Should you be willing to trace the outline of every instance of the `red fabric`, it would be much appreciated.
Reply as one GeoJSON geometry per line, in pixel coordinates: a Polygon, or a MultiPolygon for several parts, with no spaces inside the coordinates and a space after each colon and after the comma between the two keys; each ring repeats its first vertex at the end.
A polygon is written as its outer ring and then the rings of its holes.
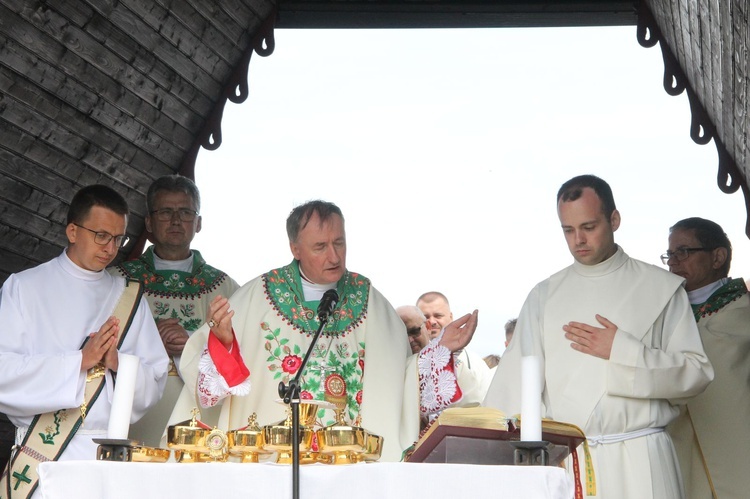
{"type": "Polygon", "coordinates": [[[447,371],[451,372],[456,376],[455,391],[454,397],[450,400],[449,404],[453,404],[461,400],[463,396],[463,394],[459,384],[458,385],[455,363],[455,356],[451,354],[449,363],[444,367],[443,371],[447,371]]]}
{"type": "Polygon", "coordinates": [[[237,386],[249,377],[250,371],[244,363],[240,353],[240,349],[233,330],[233,341],[231,351],[227,350],[221,341],[217,338],[215,334],[211,331],[208,338],[208,350],[218,372],[225,380],[229,387],[237,386]]]}

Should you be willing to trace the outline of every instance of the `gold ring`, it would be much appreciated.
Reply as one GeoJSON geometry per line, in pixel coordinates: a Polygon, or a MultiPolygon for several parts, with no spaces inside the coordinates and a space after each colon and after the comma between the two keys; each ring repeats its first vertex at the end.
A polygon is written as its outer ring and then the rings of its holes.
{"type": "Polygon", "coordinates": [[[217,324],[213,319],[212,317],[208,322],[207,324],[208,324],[210,328],[214,328],[217,324]]]}

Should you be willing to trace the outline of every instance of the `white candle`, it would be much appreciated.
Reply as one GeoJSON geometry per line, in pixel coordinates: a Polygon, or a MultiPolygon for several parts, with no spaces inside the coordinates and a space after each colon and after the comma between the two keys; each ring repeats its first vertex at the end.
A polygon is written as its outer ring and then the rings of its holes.
{"type": "Polygon", "coordinates": [[[537,356],[524,356],[522,359],[522,369],[521,378],[522,392],[521,415],[521,441],[542,441],[541,426],[541,405],[542,375],[540,358],[537,356]]]}
{"type": "Polygon", "coordinates": [[[109,420],[108,431],[108,438],[113,439],[127,439],[128,437],[136,380],[140,359],[136,356],[122,353],[118,353],[118,369],[109,420]]]}

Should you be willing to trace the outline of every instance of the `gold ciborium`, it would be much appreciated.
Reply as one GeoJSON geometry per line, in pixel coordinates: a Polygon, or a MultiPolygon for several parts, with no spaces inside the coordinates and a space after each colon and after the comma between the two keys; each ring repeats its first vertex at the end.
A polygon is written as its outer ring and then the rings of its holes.
{"type": "Polygon", "coordinates": [[[330,457],[333,464],[346,464],[364,461],[377,461],[381,456],[383,438],[370,433],[361,427],[348,425],[344,419],[344,407],[339,406],[336,410],[336,422],[316,432],[318,443],[319,453],[330,457]]]}
{"type": "Polygon", "coordinates": [[[197,462],[226,461],[228,456],[227,445],[227,436],[223,431],[217,428],[211,428],[197,419],[198,410],[194,408],[192,419],[168,427],[168,446],[174,450],[176,462],[197,462]]]}
{"type": "Polygon", "coordinates": [[[260,455],[271,453],[265,449],[265,441],[263,429],[258,425],[256,412],[248,418],[248,425],[247,427],[227,432],[229,455],[240,457],[243,463],[258,463],[260,455]]]}

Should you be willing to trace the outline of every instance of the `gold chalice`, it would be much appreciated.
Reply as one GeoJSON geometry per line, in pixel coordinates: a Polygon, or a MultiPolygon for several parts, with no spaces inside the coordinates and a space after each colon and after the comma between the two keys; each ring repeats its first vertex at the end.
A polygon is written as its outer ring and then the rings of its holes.
{"type": "MultiPolygon", "coordinates": [[[[268,425],[263,428],[264,438],[264,449],[278,452],[276,463],[291,464],[293,459],[292,445],[293,429],[291,406],[286,407],[287,416],[285,420],[273,425],[268,425]]],[[[300,422],[299,433],[300,464],[307,464],[319,462],[317,453],[311,451],[314,432],[311,428],[315,423],[318,409],[332,405],[321,401],[305,399],[299,403],[299,418],[300,422]]],[[[279,399],[278,402],[284,403],[279,399]]]]}
{"type": "MultiPolygon", "coordinates": [[[[300,424],[312,429],[316,423],[317,414],[319,409],[335,409],[335,405],[331,403],[319,400],[314,400],[308,399],[299,405],[300,424]]],[[[313,464],[315,463],[330,464],[332,460],[330,456],[321,455],[319,452],[312,450],[313,445],[312,442],[310,451],[300,453],[300,464],[313,464]]],[[[317,433],[313,431],[313,440],[317,433]]]]}

